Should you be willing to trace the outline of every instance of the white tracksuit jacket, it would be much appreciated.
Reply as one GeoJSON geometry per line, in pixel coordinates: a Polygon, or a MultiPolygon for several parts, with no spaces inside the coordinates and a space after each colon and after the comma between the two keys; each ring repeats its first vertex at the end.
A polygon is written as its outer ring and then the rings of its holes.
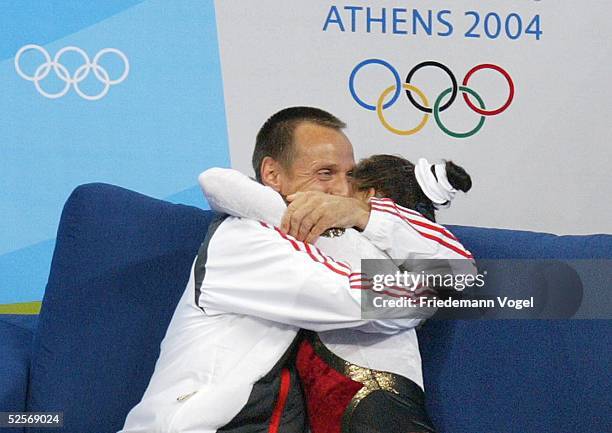
{"type": "Polygon", "coordinates": [[[338,355],[358,365],[401,374],[423,387],[420,356],[414,327],[435,311],[414,309],[414,316],[381,320],[362,320],[360,307],[359,258],[394,258],[395,266],[411,259],[436,258],[452,259],[463,258],[468,266],[460,270],[473,269],[471,254],[443,227],[432,223],[414,211],[399,206],[387,199],[372,199],[370,220],[362,233],[352,230],[337,238],[320,238],[315,246],[298,241],[276,229],[286,205],[275,191],[254,182],[237,172],[212,169],[199,176],[212,206],[237,215],[249,214],[264,221],[231,216],[222,222],[211,237],[206,251],[205,272],[202,284],[196,285],[196,259],[185,291],[170,322],[152,378],[141,400],[129,413],[121,433],[212,433],[228,423],[246,404],[254,384],[272,368],[289,347],[300,328],[317,331],[326,345],[338,355]],[[246,179],[249,183],[250,199],[243,202],[226,200],[246,179]],[[333,253],[344,260],[336,260],[325,253],[333,253]]]}

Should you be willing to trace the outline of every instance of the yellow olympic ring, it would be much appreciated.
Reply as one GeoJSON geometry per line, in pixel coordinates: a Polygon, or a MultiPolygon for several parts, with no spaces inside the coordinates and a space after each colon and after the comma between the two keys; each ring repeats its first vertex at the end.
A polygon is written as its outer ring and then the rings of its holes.
{"type": "MultiPolygon", "coordinates": [[[[391,86],[383,91],[377,102],[376,109],[379,119],[385,128],[394,133],[400,135],[412,135],[420,131],[426,124],[429,118],[429,114],[425,113],[420,123],[415,128],[407,130],[401,130],[394,127],[388,123],[383,114],[383,104],[385,99],[391,92],[396,90],[396,86],[391,86]]],[[[420,98],[423,104],[427,108],[431,107],[425,94],[419,88],[407,83],[402,83],[402,88],[415,92],[420,98]]]]}

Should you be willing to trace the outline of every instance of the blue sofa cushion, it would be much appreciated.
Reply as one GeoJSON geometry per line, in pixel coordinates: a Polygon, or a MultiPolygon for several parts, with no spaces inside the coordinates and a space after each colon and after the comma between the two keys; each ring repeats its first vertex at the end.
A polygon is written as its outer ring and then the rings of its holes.
{"type": "MultiPolygon", "coordinates": [[[[0,412],[25,412],[30,357],[31,355],[33,332],[25,327],[19,326],[20,318],[10,315],[0,315],[0,340],[1,344],[0,355],[0,412]]],[[[23,428],[8,428],[0,430],[4,432],[23,432],[23,428]]]]}
{"type": "MultiPolygon", "coordinates": [[[[612,358],[612,322],[608,320],[457,320],[453,321],[429,321],[418,331],[423,363],[428,410],[438,431],[453,433],[472,433],[489,432],[512,433],[608,431],[612,425],[612,415],[609,404],[612,387],[609,377],[609,363],[612,358]]],[[[612,235],[576,236],[558,236],[550,234],[497,229],[451,226],[452,230],[478,259],[524,259],[515,266],[512,261],[499,262],[500,267],[509,267],[514,271],[506,274],[511,280],[502,282],[498,290],[520,290],[520,284],[528,285],[528,290],[535,290],[544,283],[551,289],[565,290],[563,284],[579,275],[571,267],[573,259],[609,259],[612,255],[612,235]],[[569,265],[558,261],[552,269],[555,275],[537,274],[525,259],[544,259],[569,260],[569,265]]],[[[583,274],[581,278],[589,284],[598,284],[597,290],[609,291],[609,284],[583,274]]]]}
{"type": "Polygon", "coordinates": [[[585,235],[568,235],[560,236],[552,234],[515,230],[448,225],[449,229],[460,239],[476,258],[485,259],[605,259],[612,259],[612,235],[605,234],[585,235]]]}
{"type": "MultiPolygon", "coordinates": [[[[77,188],[68,199],[62,214],[48,283],[45,293],[34,343],[27,409],[31,411],[64,411],[64,428],[55,431],[78,433],[91,432],[101,433],[115,432],[122,428],[127,413],[140,399],[148,383],[159,353],[159,346],[175,308],[188,280],[190,267],[213,214],[196,208],[167,203],[121,188],[104,184],[88,184],[77,188]]],[[[28,429],[32,432],[46,432],[46,429],[28,429]]]]}
{"type": "Polygon", "coordinates": [[[28,330],[32,333],[34,332],[37,326],[38,314],[2,314],[0,317],[0,321],[1,321],[15,325],[20,328],[28,330]]]}
{"type": "Polygon", "coordinates": [[[515,433],[607,431],[612,423],[612,418],[609,408],[609,397],[612,391],[609,378],[609,367],[612,327],[610,321],[591,321],[585,320],[557,321],[505,320],[501,321],[435,321],[427,323],[419,332],[419,341],[423,359],[427,406],[434,423],[441,432],[456,433],[491,432],[515,433]]]}
{"type": "Polygon", "coordinates": [[[26,406],[26,397],[28,378],[29,365],[32,346],[32,332],[6,321],[0,314],[0,340],[2,343],[2,355],[0,358],[0,411],[24,411],[26,406]]]}

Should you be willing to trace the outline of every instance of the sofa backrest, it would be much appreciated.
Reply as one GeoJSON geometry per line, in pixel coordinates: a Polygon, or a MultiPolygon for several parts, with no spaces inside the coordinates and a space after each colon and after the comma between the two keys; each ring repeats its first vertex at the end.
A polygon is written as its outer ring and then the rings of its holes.
{"type": "MultiPolygon", "coordinates": [[[[612,425],[612,415],[609,404],[612,387],[609,364],[612,357],[612,320],[470,320],[434,321],[426,323],[418,332],[423,364],[428,409],[438,430],[447,433],[506,433],[608,431],[612,425]]],[[[525,282],[529,273],[520,268],[531,265],[530,259],[596,259],[600,264],[594,268],[604,272],[605,278],[596,278],[592,275],[577,273],[586,284],[599,284],[594,289],[609,292],[611,268],[602,260],[612,258],[612,235],[566,236],[521,231],[455,226],[448,227],[473,253],[477,259],[523,259],[517,262],[505,261],[499,265],[508,264],[516,274],[516,280],[505,282],[510,286],[516,281],[525,282]]],[[[558,275],[546,275],[548,290],[566,290],[565,283],[573,268],[560,260],[552,270],[561,270],[558,275]]],[[[533,278],[530,289],[543,281],[533,278]]],[[[584,266],[589,271],[594,267],[584,266]]]]}
{"type": "Polygon", "coordinates": [[[606,259],[612,258],[612,235],[608,234],[578,235],[566,235],[562,236],[546,233],[504,229],[449,225],[448,227],[474,254],[477,258],[486,259],[606,259]]]}
{"type": "Polygon", "coordinates": [[[121,188],[104,184],[87,184],[79,187],[72,193],[64,207],[57,235],[57,241],[34,342],[27,405],[28,411],[64,411],[64,427],[61,431],[77,433],[108,433],[120,430],[128,411],[139,401],[147,385],[159,353],[159,346],[176,305],[187,283],[190,268],[212,215],[197,208],[167,203],[121,188]]]}
{"type": "MultiPolygon", "coordinates": [[[[62,213],[52,265],[34,341],[27,406],[28,411],[63,411],[65,427],[55,431],[75,433],[111,433],[121,429],[127,413],[140,399],[147,385],[159,353],[159,346],[176,305],[186,285],[191,264],[213,213],[153,199],[119,187],[103,184],[88,184],[77,188],[69,198],[62,213]]],[[[611,419],[604,407],[610,396],[610,381],[599,380],[607,370],[610,344],[610,322],[584,321],[444,321],[427,323],[420,331],[428,404],[433,419],[442,433],[525,433],[538,431],[605,431],[600,427],[611,419]]],[[[582,257],[585,253],[609,257],[612,236],[565,239],[545,234],[454,226],[454,231],[477,257],[497,258],[506,257],[582,257]]],[[[43,433],[45,429],[28,429],[43,433]]]]}

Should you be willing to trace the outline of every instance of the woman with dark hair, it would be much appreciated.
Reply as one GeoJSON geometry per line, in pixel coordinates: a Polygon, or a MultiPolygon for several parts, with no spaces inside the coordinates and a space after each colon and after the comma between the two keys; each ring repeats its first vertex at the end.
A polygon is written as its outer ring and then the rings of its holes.
{"type": "Polygon", "coordinates": [[[472,185],[471,178],[463,168],[448,160],[439,164],[431,164],[424,158],[420,158],[416,166],[408,160],[394,155],[378,154],[360,161],[353,171],[354,194],[366,200],[373,196],[390,198],[397,204],[407,208],[415,210],[431,221],[435,223],[435,210],[448,207],[453,199],[457,191],[468,192],[472,185]]]}
{"type": "MultiPolygon", "coordinates": [[[[295,358],[304,391],[311,433],[411,433],[435,431],[425,410],[421,362],[414,328],[436,312],[435,308],[411,308],[410,315],[390,320],[384,327],[358,328],[319,332],[305,331],[295,358]]],[[[352,269],[360,269],[361,259],[383,259],[395,269],[399,269],[396,259],[442,259],[465,264],[461,272],[471,272],[475,269],[471,255],[447,229],[435,223],[435,210],[449,206],[457,191],[467,192],[471,187],[471,177],[460,167],[449,161],[434,165],[421,158],[416,165],[401,157],[390,155],[375,155],[359,162],[351,174],[353,196],[370,203],[371,207],[406,220],[415,227],[414,247],[407,258],[390,258],[355,229],[330,230],[314,243],[327,255],[347,262],[352,269]],[[432,232],[445,239],[437,238],[432,232]]],[[[214,168],[201,173],[199,181],[212,208],[231,215],[259,220],[278,227],[286,207],[284,199],[275,191],[234,170],[214,168]]],[[[413,299],[428,297],[433,292],[426,287],[412,290],[413,299]]],[[[361,303],[361,290],[355,290],[354,299],[361,303]]]]}

